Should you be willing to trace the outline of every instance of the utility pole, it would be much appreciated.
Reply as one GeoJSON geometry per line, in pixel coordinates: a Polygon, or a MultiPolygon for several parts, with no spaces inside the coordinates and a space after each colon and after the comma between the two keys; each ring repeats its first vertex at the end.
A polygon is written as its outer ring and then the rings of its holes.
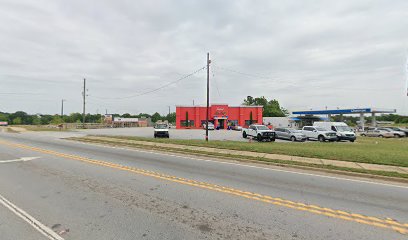
{"type": "Polygon", "coordinates": [[[86,98],[86,80],[84,77],[83,82],[83,129],[85,129],[85,122],[86,114],[85,116],[86,112],[85,114],[86,98]]]}
{"type": "Polygon", "coordinates": [[[207,96],[206,113],[206,134],[205,139],[208,143],[208,131],[209,115],[209,83],[209,70],[210,62],[211,62],[209,58],[209,53],[207,53],[207,96]]]}
{"type": "Polygon", "coordinates": [[[171,112],[170,113],[171,109],[170,111],[170,106],[168,106],[169,114],[168,112],[169,116],[171,112]]]}
{"type": "Polygon", "coordinates": [[[64,101],[65,101],[67,100],[63,99],[61,101],[61,118],[63,118],[64,112],[64,101]]]}

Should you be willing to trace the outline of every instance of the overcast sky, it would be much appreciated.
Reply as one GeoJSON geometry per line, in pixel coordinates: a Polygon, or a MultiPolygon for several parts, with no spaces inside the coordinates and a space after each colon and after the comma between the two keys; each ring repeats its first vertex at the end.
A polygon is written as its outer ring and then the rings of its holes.
{"type": "Polygon", "coordinates": [[[0,111],[12,112],[22,110],[31,113],[60,113],[61,99],[66,99],[65,106],[66,113],[82,111],[82,78],[87,78],[88,97],[87,112],[104,113],[106,109],[111,113],[167,112],[170,105],[172,111],[179,105],[205,104],[206,70],[202,71],[177,83],[148,94],[138,95],[153,90],[206,66],[206,52],[211,54],[211,102],[239,105],[247,95],[279,99],[282,106],[292,110],[317,109],[344,107],[369,107],[396,108],[399,113],[408,114],[408,98],[406,94],[408,42],[408,0],[383,1],[365,0],[255,1],[251,0],[209,1],[176,0],[172,1],[114,1],[0,0],[0,111]]]}

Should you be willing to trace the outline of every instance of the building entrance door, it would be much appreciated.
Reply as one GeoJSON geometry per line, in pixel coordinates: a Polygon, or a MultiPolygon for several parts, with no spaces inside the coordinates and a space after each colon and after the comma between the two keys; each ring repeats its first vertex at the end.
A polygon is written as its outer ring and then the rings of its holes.
{"type": "Polygon", "coordinates": [[[224,129],[224,127],[225,119],[218,119],[219,130],[220,129],[224,129]]]}

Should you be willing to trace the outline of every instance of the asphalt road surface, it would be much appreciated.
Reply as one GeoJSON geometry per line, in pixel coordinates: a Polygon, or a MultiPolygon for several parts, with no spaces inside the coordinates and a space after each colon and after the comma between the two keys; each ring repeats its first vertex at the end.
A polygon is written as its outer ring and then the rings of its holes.
{"type": "Polygon", "coordinates": [[[50,137],[46,135],[0,133],[0,239],[85,239],[89,240],[114,239],[408,239],[408,185],[382,182],[294,170],[245,164],[185,156],[89,145],[50,137]]]}

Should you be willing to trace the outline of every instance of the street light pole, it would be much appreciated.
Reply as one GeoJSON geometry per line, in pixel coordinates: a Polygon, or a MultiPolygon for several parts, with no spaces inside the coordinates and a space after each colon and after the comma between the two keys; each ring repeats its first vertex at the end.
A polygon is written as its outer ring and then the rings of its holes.
{"type": "Polygon", "coordinates": [[[207,53],[207,97],[206,114],[206,134],[205,139],[208,143],[208,131],[209,115],[209,84],[209,70],[210,62],[211,62],[209,58],[209,53],[207,53]]]}

